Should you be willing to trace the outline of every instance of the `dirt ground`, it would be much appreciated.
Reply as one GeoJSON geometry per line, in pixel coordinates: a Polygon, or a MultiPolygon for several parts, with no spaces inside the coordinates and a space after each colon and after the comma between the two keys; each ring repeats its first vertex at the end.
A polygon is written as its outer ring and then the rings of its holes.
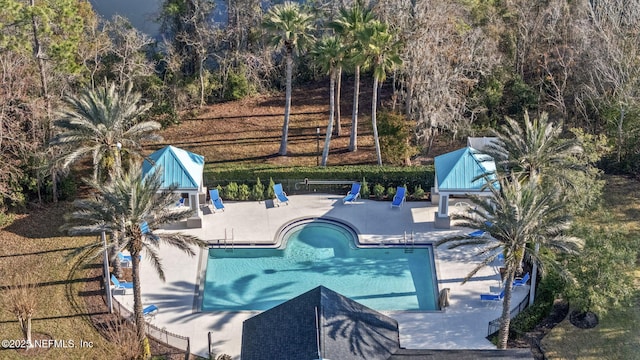
{"type": "MultiPolygon", "coordinates": [[[[164,141],[146,146],[150,152],[166,145],[173,145],[203,155],[207,164],[247,164],[267,164],[283,166],[315,166],[324,144],[329,116],[328,83],[318,82],[302,86],[294,85],[288,139],[288,156],[278,156],[284,119],[284,94],[256,96],[242,100],[211,105],[182,114],[180,123],[161,131],[164,141]]],[[[328,165],[376,164],[371,121],[371,81],[364,79],[361,84],[358,121],[358,149],[355,153],[348,150],[352,122],[353,82],[348,78],[342,85],[340,127],[340,136],[332,136],[328,165]]],[[[459,142],[453,143],[446,139],[439,139],[430,153],[438,155],[465,144],[459,142]]],[[[391,109],[391,87],[385,83],[380,92],[381,103],[378,107],[378,113],[384,108],[391,109]]],[[[416,159],[418,163],[429,163],[433,157],[423,154],[416,159]]]]}

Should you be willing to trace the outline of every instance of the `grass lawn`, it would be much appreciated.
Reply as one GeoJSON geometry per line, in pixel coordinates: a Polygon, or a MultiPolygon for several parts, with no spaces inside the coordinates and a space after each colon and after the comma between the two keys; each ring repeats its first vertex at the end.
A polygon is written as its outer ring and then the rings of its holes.
{"type": "Polygon", "coordinates": [[[640,358],[640,313],[637,306],[610,312],[604,317],[600,318],[599,325],[591,329],[580,329],[572,325],[567,318],[552,330],[542,341],[542,346],[548,359],[582,359],[586,360],[613,359],[635,359],[640,358]]]}
{"type": "MultiPolygon", "coordinates": [[[[637,285],[640,281],[640,265],[635,272],[637,297],[636,306],[613,311],[600,318],[599,325],[591,329],[580,329],[572,325],[567,318],[552,330],[542,341],[542,346],[548,359],[640,359],[640,292],[637,285]]],[[[605,229],[609,228],[626,229],[631,237],[640,237],[640,182],[623,177],[613,176],[608,176],[605,198],[607,208],[609,212],[606,217],[601,214],[592,214],[590,220],[600,227],[605,229]]]]}
{"type": "MultiPolygon", "coordinates": [[[[101,265],[82,266],[78,261],[79,257],[72,258],[68,257],[75,248],[85,245],[95,239],[83,237],[74,238],[63,236],[57,231],[68,205],[61,205],[44,210],[32,211],[29,215],[19,216],[13,224],[0,230],[0,285],[3,289],[2,293],[6,293],[5,286],[11,285],[13,276],[24,276],[34,286],[33,293],[37,300],[32,322],[32,333],[41,333],[54,340],[73,340],[75,346],[71,348],[32,349],[24,355],[13,349],[0,349],[0,359],[22,359],[31,352],[38,351],[32,356],[41,359],[97,359],[118,357],[115,347],[96,331],[89,319],[90,310],[84,304],[83,297],[95,295],[93,291],[85,291],[87,282],[96,281],[94,268],[101,265]],[[80,340],[92,343],[92,347],[80,348],[80,340]]],[[[0,339],[23,339],[16,317],[11,312],[11,305],[4,296],[0,296],[0,339]]]]}

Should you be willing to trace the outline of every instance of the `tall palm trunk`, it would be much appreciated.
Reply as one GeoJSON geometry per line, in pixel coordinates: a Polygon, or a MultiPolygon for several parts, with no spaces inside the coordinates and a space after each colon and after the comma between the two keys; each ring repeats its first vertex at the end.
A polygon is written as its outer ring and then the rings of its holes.
{"type": "Polygon", "coordinates": [[[509,335],[510,319],[511,321],[510,311],[510,307],[512,295],[512,288],[511,284],[513,283],[515,275],[515,269],[512,268],[507,271],[507,278],[505,281],[505,290],[503,302],[503,307],[501,317],[498,340],[498,348],[502,349],[506,349],[509,335]]]}
{"type": "Polygon", "coordinates": [[[359,96],[360,74],[360,67],[359,65],[355,67],[354,90],[353,104],[352,117],[352,122],[351,135],[349,149],[352,152],[357,151],[357,138],[358,116],[358,104],[359,96]]]}
{"type": "Polygon", "coordinates": [[[339,67],[337,71],[337,76],[336,74],[337,79],[335,97],[336,124],[335,134],[338,138],[342,135],[341,124],[341,85],[342,67],[339,67]]]}
{"type": "MultiPolygon", "coordinates": [[[[113,272],[116,277],[120,278],[122,275],[122,268],[121,263],[117,257],[121,244],[122,244],[121,237],[126,232],[124,219],[121,223],[120,230],[118,231],[114,231],[112,235],[113,237],[112,242],[113,240],[114,245],[111,251],[110,258],[111,256],[113,267],[113,272]]],[[[109,173],[109,180],[112,182],[121,176],[121,151],[117,147],[117,145],[112,145],[114,160],[114,167],[109,173]]]]}
{"type": "Polygon", "coordinates": [[[286,156],[287,152],[288,130],[289,126],[291,102],[292,72],[292,66],[293,61],[291,51],[287,49],[286,54],[286,83],[285,106],[284,121],[280,148],[278,154],[282,156],[286,156]]]}
{"type": "MultiPolygon", "coordinates": [[[[42,46],[39,35],[39,28],[35,10],[31,16],[31,23],[33,34],[33,47],[34,57],[38,65],[42,96],[45,101],[46,115],[44,126],[44,142],[46,143],[52,138],[52,127],[51,122],[52,114],[51,103],[48,88],[48,82],[42,50],[42,46]]],[[[51,167],[50,172],[52,182],[53,198],[54,203],[58,201],[57,176],[55,168],[51,167]]],[[[31,8],[35,8],[35,0],[30,0],[29,5],[31,8]]]]}
{"type": "Polygon", "coordinates": [[[332,133],[334,119],[335,105],[335,70],[332,69],[330,73],[330,114],[326,134],[325,142],[323,150],[322,157],[321,166],[326,166],[328,157],[330,144],[332,133]]]}
{"type": "Polygon", "coordinates": [[[141,285],[139,269],[140,265],[141,241],[139,238],[137,241],[133,241],[129,247],[132,264],[132,279],[133,285],[134,307],[133,309],[136,328],[136,334],[140,349],[140,354],[144,353],[144,341],[146,337],[141,296],[141,285]]]}
{"type": "Polygon", "coordinates": [[[378,76],[374,76],[373,86],[372,105],[372,113],[371,115],[372,119],[372,123],[374,138],[377,161],[378,165],[382,165],[381,153],[378,134],[377,125],[377,91],[379,81],[377,77],[378,76]]]}

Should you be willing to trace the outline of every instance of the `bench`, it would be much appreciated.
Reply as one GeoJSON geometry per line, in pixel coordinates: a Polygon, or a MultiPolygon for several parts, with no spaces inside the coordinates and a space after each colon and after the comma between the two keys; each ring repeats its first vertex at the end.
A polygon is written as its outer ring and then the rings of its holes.
{"type": "Polygon", "coordinates": [[[304,179],[304,181],[303,182],[299,182],[295,184],[295,189],[297,190],[299,189],[298,185],[306,185],[307,187],[310,185],[350,185],[359,181],[339,180],[314,180],[304,179]]]}

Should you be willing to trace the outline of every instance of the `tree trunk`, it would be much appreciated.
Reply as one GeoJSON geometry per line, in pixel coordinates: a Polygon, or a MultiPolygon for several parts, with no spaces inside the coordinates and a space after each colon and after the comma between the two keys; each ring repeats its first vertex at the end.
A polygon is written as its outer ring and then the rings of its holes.
{"type": "Polygon", "coordinates": [[[110,257],[113,269],[113,274],[119,279],[122,275],[122,268],[121,263],[117,256],[119,251],[121,242],[120,239],[120,234],[125,232],[125,228],[121,227],[120,231],[114,231],[112,235],[111,242],[113,245],[110,252],[110,257]]]}
{"type": "MultiPolygon", "coordinates": [[[[45,65],[42,53],[42,47],[38,33],[38,24],[35,12],[31,16],[31,22],[33,34],[34,48],[33,47],[34,56],[38,66],[41,85],[41,90],[45,103],[46,112],[44,124],[44,143],[48,143],[52,136],[52,127],[51,120],[52,114],[50,98],[48,91],[48,83],[46,74],[45,65]]],[[[57,179],[54,173],[55,169],[51,171],[53,188],[52,199],[55,204],[58,200],[57,187],[57,179]]],[[[30,0],[29,4],[31,8],[35,7],[35,0],[30,0]]]]}
{"type": "Polygon", "coordinates": [[[406,93],[405,108],[405,115],[408,120],[411,119],[412,109],[414,84],[415,82],[415,76],[416,78],[415,72],[411,72],[409,76],[409,81],[407,85],[406,93]]]}
{"type": "Polygon", "coordinates": [[[514,278],[515,273],[515,269],[508,269],[506,278],[505,283],[505,290],[503,302],[503,306],[500,326],[498,340],[498,349],[506,349],[507,347],[511,317],[510,316],[510,307],[512,295],[512,285],[514,278]]]}
{"type": "Polygon", "coordinates": [[[620,118],[618,124],[618,131],[617,158],[617,162],[620,163],[621,161],[621,157],[623,142],[623,138],[624,134],[623,133],[624,113],[624,109],[622,106],[620,109],[620,118]]]}
{"type": "MultiPolygon", "coordinates": [[[[38,66],[41,85],[41,89],[42,95],[45,101],[46,113],[46,117],[44,127],[44,131],[45,143],[47,143],[51,136],[51,125],[50,121],[51,117],[51,107],[48,90],[48,83],[46,74],[45,65],[42,53],[42,47],[38,33],[38,25],[36,16],[35,13],[31,16],[31,22],[33,34],[34,48],[34,56],[38,66]]],[[[30,7],[35,7],[35,0],[30,0],[30,7]]]]}
{"type": "Polygon", "coordinates": [[[146,335],[145,330],[145,326],[141,296],[141,285],[139,272],[141,248],[141,239],[135,239],[129,248],[131,256],[132,266],[132,273],[134,304],[133,310],[136,328],[136,334],[140,349],[140,353],[144,354],[144,346],[146,335]]]}
{"type": "Polygon", "coordinates": [[[321,166],[326,166],[329,152],[331,138],[332,134],[334,118],[335,106],[335,71],[331,69],[330,78],[330,113],[324,146],[322,156],[321,166]]]}
{"type": "Polygon", "coordinates": [[[381,153],[378,134],[377,125],[377,98],[378,78],[374,75],[373,87],[372,104],[372,115],[371,113],[373,131],[375,147],[378,165],[382,165],[381,153]]]}
{"type": "Polygon", "coordinates": [[[358,109],[360,74],[360,66],[356,66],[355,70],[354,85],[353,109],[352,112],[352,123],[350,143],[349,147],[349,151],[353,152],[357,151],[357,137],[358,115],[358,109]]]}
{"type": "Polygon", "coordinates": [[[342,136],[341,123],[341,82],[342,66],[337,71],[337,76],[336,74],[337,79],[335,97],[335,106],[336,124],[335,135],[338,137],[342,136]]]}
{"type": "Polygon", "coordinates": [[[283,126],[281,142],[280,148],[278,154],[282,156],[286,156],[287,152],[287,147],[288,133],[290,112],[291,104],[292,70],[292,65],[293,59],[290,51],[287,51],[286,58],[286,83],[285,106],[284,121],[283,126]]]}
{"type": "Polygon", "coordinates": [[[204,105],[205,92],[204,85],[204,57],[200,55],[199,62],[199,67],[198,72],[199,70],[200,90],[200,102],[199,106],[201,109],[204,105]]]}
{"type": "Polygon", "coordinates": [[[28,348],[34,347],[32,345],[31,323],[31,315],[27,315],[26,317],[18,317],[21,329],[24,339],[27,343],[28,348]]]}

